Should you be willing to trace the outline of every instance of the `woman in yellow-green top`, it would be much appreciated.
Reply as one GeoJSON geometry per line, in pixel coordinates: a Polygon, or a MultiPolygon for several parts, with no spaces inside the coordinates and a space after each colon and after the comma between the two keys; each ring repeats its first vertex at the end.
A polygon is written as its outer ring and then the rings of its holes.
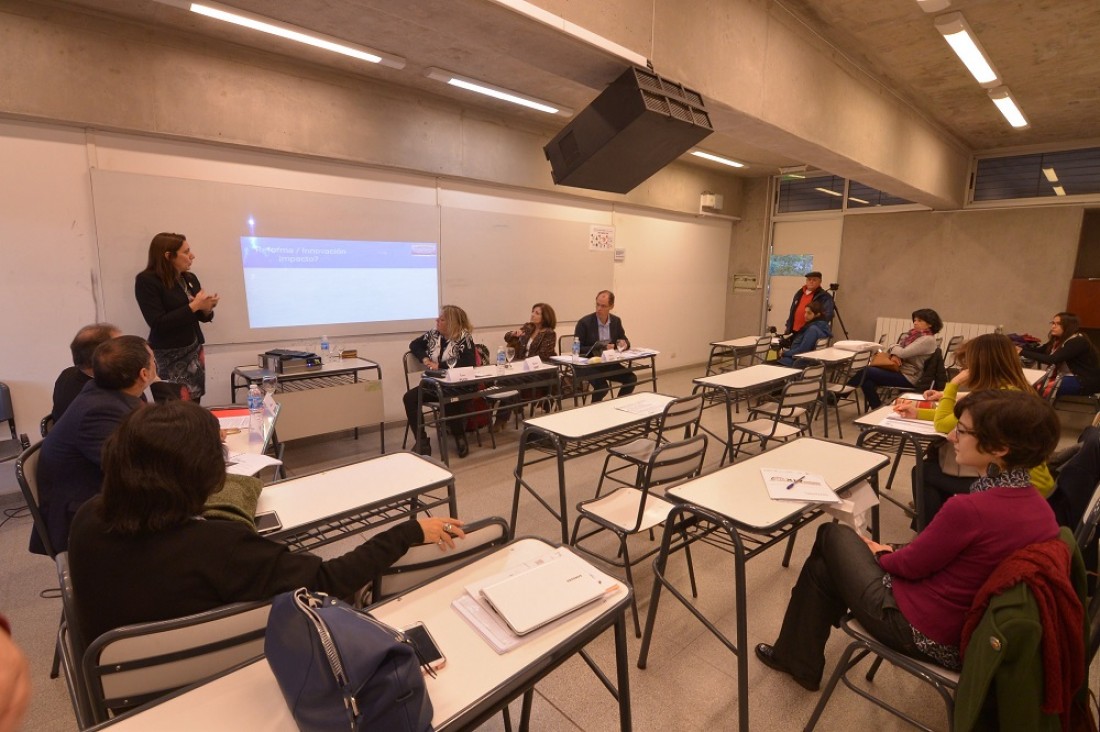
{"type": "MultiPolygon", "coordinates": [[[[935,408],[920,408],[916,402],[901,400],[895,406],[895,412],[904,417],[933,421],[937,432],[946,434],[956,427],[955,406],[962,388],[971,393],[991,389],[1008,389],[1034,393],[1033,387],[1027,382],[1013,343],[1007,336],[996,334],[984,334],[962,343],[956,353],[956,360],[963,369],[945,386],[944,392],[930,390],[923,393],[926,399],[937,402],[935,408]]],[[[923,466],[923,503],[921,513],[914,524],[926,527],[947,499],[956,494],[969,492],[970,486],[978,476],[956,464],[951,450],[930,451],[923,466]]],[[[1045,461],[1030,470],[1031,482],[1045,499],[1054,490],[1054,481],[1045,461]]]]}

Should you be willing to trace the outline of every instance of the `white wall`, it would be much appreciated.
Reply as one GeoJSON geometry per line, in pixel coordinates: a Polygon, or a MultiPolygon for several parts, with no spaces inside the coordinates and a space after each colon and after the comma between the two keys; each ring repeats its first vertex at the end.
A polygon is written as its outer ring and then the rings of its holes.
{"type": "MultiPolygon", "coordinates": [[[[102,252],[96,237],[89,173],[91,168],[369,197],[381,186],[446,185],[430,177],[196,143],[184,143],[120,134],[89,133],[29,123],[0,122],[0,219],[0,239],[4,254],[0,308],[19,317],[9,318],[0,359],[0,378],[11,385],[20,430],[36,435],[38,419],[49,411],[53,380],[70,361],[67,344],[78,327],[111,314],[102,306],[98,285],[102,252]]],[[[629,258],[615,269],[608,287],[617,290],[617,308],[635,342],[665,351],[661,367],[703,362],[709,341],[722,335],[726,274],[731,224],[620,207],[604,202],[629,258]]],[[[383,365],[387,419],[403,419],[401,357],[414,333],[340,337],[341,345],[357,346],[362,354],[383,365]]],[[[263,343],[211,345],[207,351],[209,403],[229,400],[229,374],[235,365],[255,363],[256,353],[277,344],[263,343]]],[[[502,209],[527,195],[522,190],[485,186],[482,193],[499,198],[502,209]]],[[[525,312],[501,313],[496,322],[518,324],[527,317],[525,312]]],[[[553,267],[554,263],[532,250],[529,267],[553,267]]],[[[501,327],[475,334],[490,345],[499,341],[501,327]]],[[[591,208],[592,204],[561,195],[561,205],[591,208]]],[[[572,333],[572,322],[559,324],[559,333],[572,333]]],[[[195,268],[200,277],[209,277],[199,259],[195,268]]],[[[221,292],[221,297],[242,297],[243,293],[221,292]]],[[[171,224],[186,232],[186,221],[171,224]]],[[[510,287],[509,281],[485,285],[510,287]]],[[[135,273],[145,263],[134,262],[135,273]]]]}

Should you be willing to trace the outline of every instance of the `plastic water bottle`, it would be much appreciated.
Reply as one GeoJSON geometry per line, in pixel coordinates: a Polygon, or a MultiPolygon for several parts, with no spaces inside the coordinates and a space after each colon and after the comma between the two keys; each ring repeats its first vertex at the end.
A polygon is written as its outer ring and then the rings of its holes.
{"type": "Polygon", "coordinates": [[[581,348],[580,342],[576,339],[574,339],[572,345],[572,358],[573,362],[577,362],[580,356],[581,348]]]}
{"type": "Polygon", "coordinates": [[[504,346],[498,346],[496,354],[496,364],[498,369],[498,373],[503,372],[506,366],[507,360],[506,354],[504,346]]]}
{"type": "Polygon", "coordinates": [[[249,388],[247,399],[249,412],[249,442],[262,441],[263,425],[263,401],[264,397],[263,392],[257,383],[252,383],[249,388]]]}
{"type": "Polygon", "coordinates": [[[330,342],[326,335],[322,335],[320,342],[320,347],[321,353],[319,354],[321,357],[322,363],[330,362],[331,358],[330,342]]]}

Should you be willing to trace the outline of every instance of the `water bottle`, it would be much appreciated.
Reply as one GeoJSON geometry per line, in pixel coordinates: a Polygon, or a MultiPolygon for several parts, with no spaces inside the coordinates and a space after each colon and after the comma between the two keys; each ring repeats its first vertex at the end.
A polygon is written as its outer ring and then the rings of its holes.
{"type": "Polygon", "coordinates": [[[249,388],[247,399],[249,412],[249,442],[262,441],[263,425],[263,401],[264,397],[263,392],[257,383],[252,383],[249,388]]]}
{"type": "Polygon", "coordinates": [[[322,363],[328,363],[331,359],[330,343],[326,335],[322,335],[320,342],[320,354],[322,363]]]}
{"type": "Polygon", "coordinates": [[[581,348],[580,342],[575,338],[572,343],[572,361],[577,362],[580,356],[581,348]]]}
{"type": "Polygon", "coordinates": [[[506,366],[507,360],[506,354],[504,346],[498,346],[496,354],[496,364],[498,369],[498,373],[503,372],[506,366]]]}

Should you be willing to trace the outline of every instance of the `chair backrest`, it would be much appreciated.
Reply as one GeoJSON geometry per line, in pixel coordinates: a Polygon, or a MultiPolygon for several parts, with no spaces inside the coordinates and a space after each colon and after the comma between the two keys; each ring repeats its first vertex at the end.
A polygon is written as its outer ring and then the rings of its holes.
{"type": "Polygon", "coordinates": [[[964,341],[964,336],[960,334],[950,337],[944,352],[945,363],[952,364],[954,363],[954,356],[958,346],[964,341]]]}
{"type": "Polygon", "coordinates": [[[406,351],[403,357],[403,362],[406,390],[410,389],[412,385],[410,378],[411,374],[422,372],[426,369],[425,365],[417,359],[411,351],[406,351]]]}
{"type": "Polygon", "coordinates": [[[1060,373],[1052,372],[1048,371],[1035,385],[1035,389],[1039,396],[1050,404],[1053,405],[1057,399],[1060,386],[1064,375],[1060,373]]]}
{"type": "Polygon", "coordinates": [[[65,678],[79,728],[82,729],[93,724],[87,688],[81,668],[81,662],[86,646],[79,628],[73,591],[67,556],[67,552],[60,552],[55,558],[62,601],[62,622],[58,632],[58,649],[65,678]]]}
{"type": "Polygon", "coordinates": [[[488,517],[464,525],[465,538],[456,540],[456,549],[444,553],[434,544],[424,544],[411,547],[401,558],[372,578],[371,601],[376,602],[428,581],[448,571],[458,562],[473,559],[510,540],[510,534],[507,522],[501,517],[488,517]]]}
{"type": "Polygon", "coordinates": [[[815,344],[815,350],[822,349],[828,346],[830,338],[829,336],[818,338],[815,344]]]}
{"type": "Polygon", "coordinates": [[[185,686],[205,680],[239,664],[262,657],[270,600],[255,602],[242,602],[172,620],[130,625],[109,631],[90,643],[83,656],[83,669],[92,716],[96,722],[106,721],[111,712],[141,704],[185,686]]]}
{"type": "Polygon", "coordinates": [[[574,335],[569,334],[565,334],[558,337],[558,353],[564,355],[570,355],[573,343],[576,339],[574,335]]]}
{"type": "Polygon", "coordinates": [[[494,363],[488,348],[485,344],[475,343],[475,353],[476,365],[488,365],[494,363]]]}
{"type": "Polygon", "coordinates": [[[821,363],[815,363],[815,364],[805,367],[799,377],[799,380],[811,380],[821,381],[825,371],[825,365],[821,363]]]}
{"type": "Polygon", "coordinates": [[[794,407],[806,407],[813,404],[819,399],[822,388],[822,383],[818,378],[809,380],[802,380],[790,381],[785,384],[780,399],[779,406],[776,412],[777,420],[786,409],[794,407]]]}
{"type": "Polygon", "coordinates": [[[40,433],[43,438],[45,438],[55,422],[51,413],[41,419],[40,424],[40,433]]]}
{"type": "Polygon", "coordinates": [[[37,483],[37,465],[42,442],[38,442],[24,450],[16,460],[16,477],[32,518],[34,529],[42,543],[47,555],[52,558],[56,557],[56,553],[51,544],[47,528],[39,507],[39,493],[37,483]]]}
{"type": "Polygon", "coordinates": [[[651,455],[644,471],[642,486],[643,492],[657,486],[666,485],[698,476],[701,472],[708,442],[708,437],[702,433],[678,442],[669,442],[658,445],[651,455]]]}
{"type": "Polygon", "coordinates": [[[758,337],[754,346],[750,361],[752,363],[766,363],[768,355],[771,349],[771,334],[758,337]]]}
{"type": "Polygon", "coordinates": [[[1085,554],[1086,548],[1096,535],[1097,527],[1100,522],[1100,483],[1098,483],[1092,495],[1080,520],[1074,530],[1074,536],[1081,552],[1085,554]]]}
{"type": "Polygon", "coordinates": [[[852,376],[858,376],[859,380],[855,387],[861,386],[864,377],[866,373],[866,368],[870,363],[874,353],[868,351],[859,351],[842,368],[835,370],[832,376],[832,383],[837,384],[847,384],[850,380],[852,376]]]}
{"type": "Polygon", "coordinates": [[[687,437],[696,432],[703,408],[703,395],[699,393],[685,397],[678,398],[668,403],[664,409],[656,437],[658,442],[666,441],[669,435],[676,436],[677,430],[684,430],[683,436],[687,437]]]}
{"type": "Polygon", "coordinates": [[[946,373],[944,363],[943,354],[941,348],[937,347],[933,353],[925,362],[922,374],[918,381],[914,386],[915,391],[922,391],[930,389],[942,390],[946,382],[946,373]]]}
{"type": "Polygon", "coordinates": [[[9,388],[5,383],[0,382],[0,421],[8,421],[12,439],[16,439],[17,435],[13,406],[9,388]]]}

